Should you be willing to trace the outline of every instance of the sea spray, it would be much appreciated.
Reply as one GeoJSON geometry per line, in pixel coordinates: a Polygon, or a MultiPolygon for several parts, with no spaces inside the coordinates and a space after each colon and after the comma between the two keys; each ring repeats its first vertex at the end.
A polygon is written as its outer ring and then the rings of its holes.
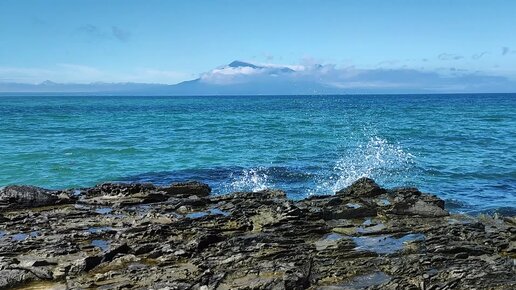
{"type": "Polygon", "coordinates": [[[368,138],[366,142],[351,146],[344,155],[328,165],[315,168],[273,167],[262,166],[238,170],[230,173],[226,180],[221,182],[220,187],[216,193],[227,193],[237,191],[258,191],[270,188],[284,188],[290,196],[296,198],[301,198],[311,195],[332,194],[349,185],[360,177],[371,177],[385,184],[410,185],[410,181],[417,172],[415,165],[415,157],[399,145],[393,144],[381,137],[376,136],[368,138]]]}
{"type": "Polygon", "coordinates": [[[272,187],[268,180],[267,169],[263,167],[258,168],[244,169],[239,172],[232,172],[229,178],[230,182],[225,185],[224,191],[228,192],[237,191],[252,191],[254,192],[266,189],[272,187]]]}
{"type": "Polygon", "coordinates": [[[332,167],[331,171],[321,174],[320,179],[316,181],[316,186],[308,193],[312,195],[317,194],[330,194],[348,186],[354,181],[362,177],[369,177],[377,180],[383,184],[402,184],[406,185],[417,173],[415,169],[415,156],[405,150],[399,145],[392,144],[387,140],[378,136],[371,137],[366,144],[359,144],[347,151],[342,158],[338,159],[332,167]]]}

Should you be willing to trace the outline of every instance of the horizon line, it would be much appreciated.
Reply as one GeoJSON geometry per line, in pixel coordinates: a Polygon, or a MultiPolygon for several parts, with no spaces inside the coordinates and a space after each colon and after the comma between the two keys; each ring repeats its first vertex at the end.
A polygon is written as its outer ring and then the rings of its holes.
{"type": "Polygon", "coordinates": [[[167,95],[153,94],[114,94],[106,92],[91,92],[93,93],[77,92],[68,93],[60,92],[18,92],[14,93],[6,92],[0,92],[0,97],[293,97],[297,96],[302,97],[310,96],[315,97],[322,96],[320,97],[331,96],[398,96],[402,95],[404,96],[408,95],[419,96],[442,95],[516,95],[516,92],[446,92],[438,93],[434,92],[424,93],[362,93],[328,94],[196,94],[198,95],[190,94],[167,95]]]}

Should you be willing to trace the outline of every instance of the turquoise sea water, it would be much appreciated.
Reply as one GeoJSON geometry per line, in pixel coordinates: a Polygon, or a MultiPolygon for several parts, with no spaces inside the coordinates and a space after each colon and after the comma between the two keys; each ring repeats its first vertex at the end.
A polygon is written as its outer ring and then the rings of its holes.
{"type": "Polygon", "coordinates": [[[314,194],[330,194],[346,186],[361,176],[370,176],[385,186],[411,185],[443,197],[451,210],[475,213],[482,211],[501,211],[507,214],[516,214],[516,95],[466,95],[317,96],[195,97],[82,97],[72,96],[0,97],[0,186],[11,184],[29,184],[52,188],[84,187],[107,181],[148,181],[159,183],[196,179],[209,183],[217,194],[238,190],[257,190],[269,187],[285,189],[292,199],[314,194]]]}

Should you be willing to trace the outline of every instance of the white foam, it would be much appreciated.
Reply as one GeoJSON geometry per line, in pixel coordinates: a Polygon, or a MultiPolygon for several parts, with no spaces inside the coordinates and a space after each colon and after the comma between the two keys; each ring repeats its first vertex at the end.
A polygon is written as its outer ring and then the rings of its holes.
{"type": "Polygon", "coordinates": [[[331,171],[326,174],[322,174],[320,180],[316,181],[316,186],[309,194],[328,194],[333,193],[348,186],[356,180],[362,177],[370,177],[381,183],[394,183],[403,184],[409,178],[409,173],[413,173],[413,169],[415,165],[415,156],[406,151],[399,145],[391,144],[385,139],[375,136],[370,138],[366,144],[361,144],[346,152],[345,156],[336,161],[331,171]]]}
{"type": "Polygon", "coordinates": [[[255,192],[266,189],[271,187],[269,183],[268,176],[265,168],[260,167],[258,168],[245,169],[238,173],[232,173],[231,176],[232,181],[228,185],[226,189],[227,192],[238,191],[251,191],[255,192]]]}

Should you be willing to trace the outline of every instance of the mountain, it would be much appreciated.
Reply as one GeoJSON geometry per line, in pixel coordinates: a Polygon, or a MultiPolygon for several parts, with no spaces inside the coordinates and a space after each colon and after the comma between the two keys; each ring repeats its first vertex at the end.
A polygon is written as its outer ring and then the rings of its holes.
{"type": "Polygon", "coordinates": [[[358,69],[354,67],[339,68],[334,65],[323,65],[319,64],[290,66],[273,64],[257,64],[236,60],[227,65],[221,66],[201,74],[197,79],[186,81],[173,85],[137,83],[107,83],[99,82],[87,84],[57,83],[50,81],[45,81],[39,84],[5,83],[0,83],[0,94],[6,95],[13,94],[56,94],[117,95],[299,95],[382,93],[438,93],[449,92],[453,93],[462,92],[516,92],[516,82],[500,76],[481,75],[476,72],[472,73],[452,73],[401,68],[397,69],[358,69]]]}
{"type": "Polygon", "coordinates": [[[231,62],[228,66],[229,67],[237,68],[238,67],[249,67],[255,69],[262,68],[260,67],[249,63],[236,60],[236,61],[231,62]]]}
{"type": "Polygon", "coordinates": [[[216,95],[266,95],[277,94],[281,95],[298,94],[314,94],[341,93],[344,91],[327,85],[303,78],[292,68],[283,66],[269,65],[257,65],[240,61],[233,61],[228,65],[217,68],[203,74],[197,79],[180,83],[169,88],[169,92],[173,94],[216,95]]]}
{"type": "Polygon", "coordinates": [[[0,93],[5,94],[13,93],[22,94],[47,94],[58,93],[71,94],[132,95],[252,95],[275,94],[313,94],[336,93],[343,92],[329,86],[303,79],[295,78],[296,70],[285,66],[269,65],[258,65],[236,60],[227,65],[216,68],[203,74],[197,79],[182,82],[175,85],[136,83],[105,83],[99,82],[86,84],[62,83],[56,83],[48,80],[38,84],[8,83],[0,83],[0,93]]]}

